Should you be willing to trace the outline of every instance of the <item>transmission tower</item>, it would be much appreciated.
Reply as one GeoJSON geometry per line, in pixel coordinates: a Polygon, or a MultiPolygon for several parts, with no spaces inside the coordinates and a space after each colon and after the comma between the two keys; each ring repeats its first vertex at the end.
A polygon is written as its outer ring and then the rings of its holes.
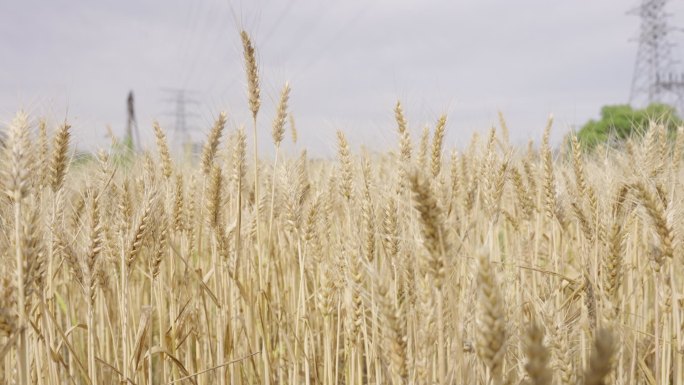
{"type": "Polygon", "coordinates": [[[166,115],[174,116],[175,120],[173,132],[174,149],[186,151],[188,147],[191,143],[190,128],[188,124],[188,118],[197,116],[197,114],[188,111],[188,105],[199,105],[198,101],[189,97],[190,91],[185,89],[173,88],[165,88],[161,90],[170,96],[163,100],[174,105],[174,111],[166,113],[166,115]]]}
{"type": "Polygon", "coordinates": [[[639,35],[637,39],[638,47],[630,94],[630,104],[642,106],[653,103],[664,103],[672,105],[680,112],[684,112],[684,74],[674,71],[676,63],[671,54],[674,45],[668,38],[675,29],[669,24],[670,14],[665,10],[669,0],[642,0],[640,5],[630,12],[640,17],[641,22],[639,35]]]}

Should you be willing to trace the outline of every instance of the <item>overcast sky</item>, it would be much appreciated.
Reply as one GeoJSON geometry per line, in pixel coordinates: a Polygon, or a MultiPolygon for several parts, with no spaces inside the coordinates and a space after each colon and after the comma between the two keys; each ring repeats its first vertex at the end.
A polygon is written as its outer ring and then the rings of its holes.
{"type": "MultiPolygon", "coordinates": [[[[135,92],[138,122],[143,140],[152,145],[151,121],[157,118],[173,136],[175,104],[167,100],[175,97],[164,88],[186,88],[198,104],[188,105],[188,123],[198,140],[205,135],[218,111],[227,111],[232,127],[248,122],[245,82],[239,33],[243,28],[251,34],[257,49],[261,75],[263,107],[260,117],[260,140],[265,149],[270,148],[270,126],[278,93],[285,81],[291,81],[291,110],[296,119],[301,140],[297,148],[306,147],[311,154],[323,155],[335,152],[335,130],[343,128],[357,150],[362,144],[380,150],[396,143],[393,107],[398,98],[404,104],[412,131],[416,136],[426,123],[433,124],[441,112],[449,115],[447,142],[461,146],[467,144],[473,132],[485,133],[497,120],[498,109],[506,116],[513,140],[520,143],[539,138],[549,112],[556,116],[555,139],[571,128],[598,116],[601,105],[627,102],[637,46],[629,40],[638,34],[639,19],[626,13],[639,2],[620,0],[587,1],[511,0],[432,1],[386,0],[279,0],[115,0],[94,1],[60,0],[4,0],[0,2],[0,121],[7,122],[19,108],[58,121],[67,116],[74,128],[74,142],[85,150],[107,145],[106,126],[121,134],[126,124],[126,97],[129,89],[135,92]]],[[[672,2],[673,25],[684,19],[682,5],[672,2]]]]}

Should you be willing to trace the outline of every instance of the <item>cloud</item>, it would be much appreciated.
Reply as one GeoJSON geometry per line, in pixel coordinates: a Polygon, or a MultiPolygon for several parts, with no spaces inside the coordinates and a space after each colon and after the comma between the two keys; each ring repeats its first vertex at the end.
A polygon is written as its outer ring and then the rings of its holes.
{"type": "MultiPolygon", "coordinates": [[[[29,1],[0,3],[4,21],[0,26],[0,44],[5,50],[0,68],[0,118],[5,121],[19,107],[62,117],[67,107],[83,148],[105,145],[104,131],[108,124],[120,133],[125,125],[125,99],[129,89],[135,90],[140,128],[147,139],[152,119],[160,119],[168,129],[174,126],[173,107],[162,87],[180,87],[192,90],[200,105],[188,107],[199,116],[188,118],[200,139],[219,110],[226,109],[235,125],[247,119],[239,29],[246,28],[253,36],[258,50],[263,88],[262,135],[268,137],[272,109],[283,81],[292,80],[292,106],[304,143],[313,155],[327,154],[334,145],[334,129],[346,129],[353,143],[381,149],[394,142],[392,107],[398,98],[403,100],[416,135],[424,123],[432,124],[441,112],[451,113],[447,140],[465,144],[474,130],[484,131],[495,122],[498,108],[506,113],[514,140],[525,142],[530,136],[539,137],[548,112],[555,112],[561,131],[597,115],[601,105],[627,101],[636,46],[627,40],[638,31],[638,18],[626,14],[629,5],[617,0],[581,3],[537,0],[505,1],[361,1],[328,2],[316,0],[270,1],[122,1],[84,2],[73,0],[29,1]]],[[[267,150],[269,140],[261,140],[267,150]]]]}

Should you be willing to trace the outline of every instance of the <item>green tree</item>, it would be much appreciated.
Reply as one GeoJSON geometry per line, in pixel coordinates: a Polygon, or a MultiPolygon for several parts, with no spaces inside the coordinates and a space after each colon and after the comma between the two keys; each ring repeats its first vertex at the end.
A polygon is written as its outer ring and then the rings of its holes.
{"type": "Polygon", "coordinates": [[[601,143],[612,142],[619,142],[634,135],[642,135],[648,128],[649,123],[653,121],[667,126],[669,132],[674,132],[678,126],[682,124],[682,121],[677,114],[674,108],[668,105],[654,103],[643,109],[634,109],[628,105],[614,105],[604,106],[601,110],[601,116],[600,120],[591,120],[584,125],[578,133],[578,138],[584,147],[590,149],[601,143]]]}

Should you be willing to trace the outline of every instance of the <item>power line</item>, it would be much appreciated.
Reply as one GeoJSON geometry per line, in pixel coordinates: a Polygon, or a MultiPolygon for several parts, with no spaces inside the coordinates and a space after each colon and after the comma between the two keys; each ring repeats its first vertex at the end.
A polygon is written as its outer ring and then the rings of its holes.
{"type": "Polygon", "coordinates": [[[187,22],[183,41],[179,46],[181,55],[179,59],[183,69],[179,75],[179,79],[182,79],[185,74],[189,71],[190,61],[192,58],[191,51],[193,47],[193,43],[198,31],[198,22],[200,18],[201,8],[205,1],[193,1],[192,6],[187,14],[186,20],[187,22]]]}
{"type": "Polygon", "coordinates": [[[223,38],[222,31],[224,26],[222,12],[223,8],[215,9],[214,4],[210,4],[202,23],[202,27],[198,32],[198,37],[199,41],[194,45],[195,51],[191,58],[190,65],[183,82],[183,86],[187,87],[196,73],[198,68],[198,63],[206,64],[207,58],[211,59],[216,54],[216,48],[223,38]]]}
{"type": "Polygon", "coordinates": [[[202,31],[201,39],[203,44],[198,44],[196,54],[192,57],[189,69],[183,83],[186,88],[193,79],[195,84],[205,84],[204,80],[212,76],[211,71],[201,70],[212,63],[216,63],[219,57],[220,57],[222,42],[227,40],[227,26],[224,21],[226,19],[224,6],[217,9],[211,8],[205,24],[207,29],[202,31]]]}

